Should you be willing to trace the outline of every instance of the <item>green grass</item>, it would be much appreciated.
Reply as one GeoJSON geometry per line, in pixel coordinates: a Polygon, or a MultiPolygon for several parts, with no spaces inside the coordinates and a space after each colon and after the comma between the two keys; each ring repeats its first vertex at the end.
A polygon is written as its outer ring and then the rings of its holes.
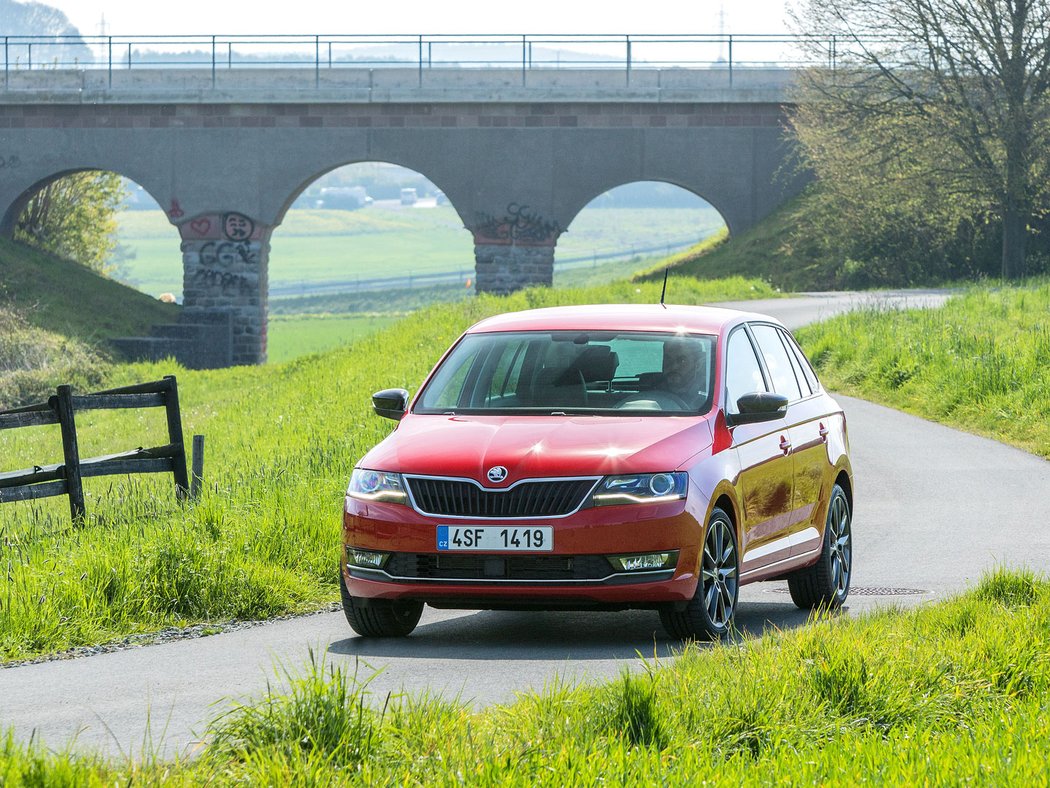
{"type": "Polygon", "coordinates": [[[113,337],[144,334],[155,323],[171,322],[177,318],[179,307],[163,303],[116,282],[98,276],[82,266],[6,239],[0,239],[0,408],[12,407],[45,398],[60,383],[69,383],[85,388],[95,387],[105,374],[111,356],[106,340],[113,337]]]}
{"type": "Polygon", "coordinates": [[[380,314],[346,316],[325,314],[317,315],[301,314],[303,315],[271,317],[268,327],[268,359],[270,363],[281,363],[308,354],[328,351],[385,328],[400,318],[396,315],[380,314]]]}
{"type": "MultiPolygon", "coordinates": [[[[761,279],[780,289],[798,291],[828,289],[830,284],[827,261],[815,258],[811,250],[795,247],[796,236],[797,212],[803,208],[802,198],[795,198],[778,207],[773,213],[751,228],[730,238],[725,242],[694,249],[678,257],[674,270],[677,274],[704,279],[715,279],[727,276],[743,276],[761,279]]],[[[645,282],[662,277],[662,270],[654,270],[639,277],[645,282]]]]}
{"type": "Polygon", "coordinates": [[[600,686],[555,684],[540,692],[524,694],[512,705],[474,711],[467,704],[424,697],[378,697],[369,692],[368,678],[314,660],[286,693],[273,691],[214,720],[206,750],[193,762],[108,763],[96,757],[53,754],[9,741],[0,747],[0,782],[84,785],[145,783],[287,785],[744,785],[1045,785],[1050,736],[1050,582],[1029,573],[998,571],[985,577],[973,591],[952,600],[906,611],[889,609],[856,618],[818,619],[798,630],[771,633],[712,648],[690,646],[675,660],[646,662],[641,670],[600,686]]]}
{"type": "MultiPolygon", "coordinates": [[[[306,283],[392,277],[462,270],[466,276],[473,276],[474,260],[473,238],[450,205],[409,209],[374,207],[356,211],[292,209],[272,235],[269,259],[269,281],[272,286],[294,287],[306,283]]],[[[632,250],[678,242],[692,234],[699,240],[724,226],[720,217],[713,209],[637,209],[603,208],[583,211],[559,240],[556,255],[561,259],[632,250]]],[[[125,263],[125,275],[136,288],[156,296],[163,292],[182,293],[182,269],[179,234],[159,211],[126,211],[119,216],[118,242],[135,257],[125,263]]]]}
{"type": "Polygon", "coordinates": [[[1050,458],[1050,280],[1042,279],[1020,286],[976,286],[936,310],[857,311],[798,331],[798,335],[826,387],[877,402],[1000,440],[1050,458]]]}
{"type": "MultiPolygon", "coordinates": [[[[176,505],[169,478],[86,479],[88,518],[83,528],[71,529],[64,498],[0,505],[0,560],[0,660],[12,660],[185,623],[259,618],[316,607],[335,598],[341,500],[354,462],[390,431],[392,424],[371,414],[370,395],[381,387],[416,389],[443,349],[466,327],[487,315],[533,307],[586,302],[656,302],[659,285],[620,283],[587,289],[534,289],[506,297],[483,296],[461,303],[436,306],[336,350],[279,365],[193,372],[158,363],[115,367],[106,382],[115,386],[178,372],[185,434],[203,433],[208,440],[204,492],[198,504],[176,505]]],[[[81,456],[89,457],[157,443],[165,435],[163,413],[159,411],[89,412],[77,418],[81,456]]],[[[0,432],[1,471],[61,461],[61,440],[53,426],[0,432]]],[[[675,287],[676,303],[769,296],[770,290],[760,283],[737,279],[718,282],[684,280],[675,287]]]]}
{"type": "Polygon", "coordinates": [[[96,343],[112,337],[142,335],[152,324],[172,322],[177,319],[179,307],[162,303],[151,297],[114,281],[98,276],[85,267],[0,237],[0,304],[15,310],[31,325],[88,343],[96,343]]]}

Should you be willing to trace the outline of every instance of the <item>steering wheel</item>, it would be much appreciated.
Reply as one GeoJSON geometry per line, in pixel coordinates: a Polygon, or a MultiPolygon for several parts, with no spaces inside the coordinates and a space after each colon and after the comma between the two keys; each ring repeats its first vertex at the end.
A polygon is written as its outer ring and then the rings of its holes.
{"type": "Polygon", "coordinates": [[[671,392],[664,390],[652,390],[630,394],[615,404],[616,409],[625,409],[672,410],[681,410],[686,411],[690,409],[684,400],[671,392]]]}

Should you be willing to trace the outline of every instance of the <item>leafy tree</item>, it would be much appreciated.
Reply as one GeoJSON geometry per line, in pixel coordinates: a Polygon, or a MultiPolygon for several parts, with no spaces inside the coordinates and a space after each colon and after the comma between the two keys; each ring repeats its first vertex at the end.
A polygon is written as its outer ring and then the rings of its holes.
{"type": "Polygon", "coordinates": [[[794,15],[796,31],[806,35],[813,52],[827,67],[811,70],[804,78],[792,124],[803,158],[852,222],[905,215],[949,245],[965,238],[987,237],[986,222],[993,222],[1001,239],[1001,274],[1008,278],[1024,273],[1028,231],[1039,225],[1050,204],[1047,176],[1050,171],[1050,2],[1046,0],[803,0],[794,15]]]}
{"type": "Polygon", "coordinates": [[[73,260],[103,275],[111,274],[113,267],[109,257],[115,248],[116,210],[127,194],[121,176],[111,172],[87,171],[64,176],[50,183],[33,196],[19,218],[14,231],[15,239],[73,260]]]}

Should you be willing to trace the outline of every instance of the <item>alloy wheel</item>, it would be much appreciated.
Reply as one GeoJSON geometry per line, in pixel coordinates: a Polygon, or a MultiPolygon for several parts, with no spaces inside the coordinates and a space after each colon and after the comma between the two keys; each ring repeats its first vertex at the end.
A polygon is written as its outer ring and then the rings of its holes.
{"type": "Polygon", "coordinates": [[[718,629],[727,628],[733,616],[738,580],[735,541],[730,531],[731,525],[719,517],[711,522],[704,545],[702,564],[703,603],[712,624],[718,629]]]}

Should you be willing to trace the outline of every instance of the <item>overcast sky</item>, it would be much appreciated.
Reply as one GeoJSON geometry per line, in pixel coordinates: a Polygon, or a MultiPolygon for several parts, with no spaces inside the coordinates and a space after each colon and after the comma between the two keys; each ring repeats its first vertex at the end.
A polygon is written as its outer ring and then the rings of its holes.
{"type": "Polygon", "coordinates": [[[695,0],[691,2],[661,0],[615,3],[592,0],[529,0],[525,2],[465,2],[454,0],[374,0],[339,2],[328,0],[296,0],[287,3],[235,0],[180,0],[174,3],[151,0],[42,0],[62,10],[84,35],[97,35],[104,15],[107,35],[203,34],[448,34],[500,33],[531,34],[703,34],[720,32],[720,11],[724,8],[724,33],[784,33],[784,0],[695,0]]]}

